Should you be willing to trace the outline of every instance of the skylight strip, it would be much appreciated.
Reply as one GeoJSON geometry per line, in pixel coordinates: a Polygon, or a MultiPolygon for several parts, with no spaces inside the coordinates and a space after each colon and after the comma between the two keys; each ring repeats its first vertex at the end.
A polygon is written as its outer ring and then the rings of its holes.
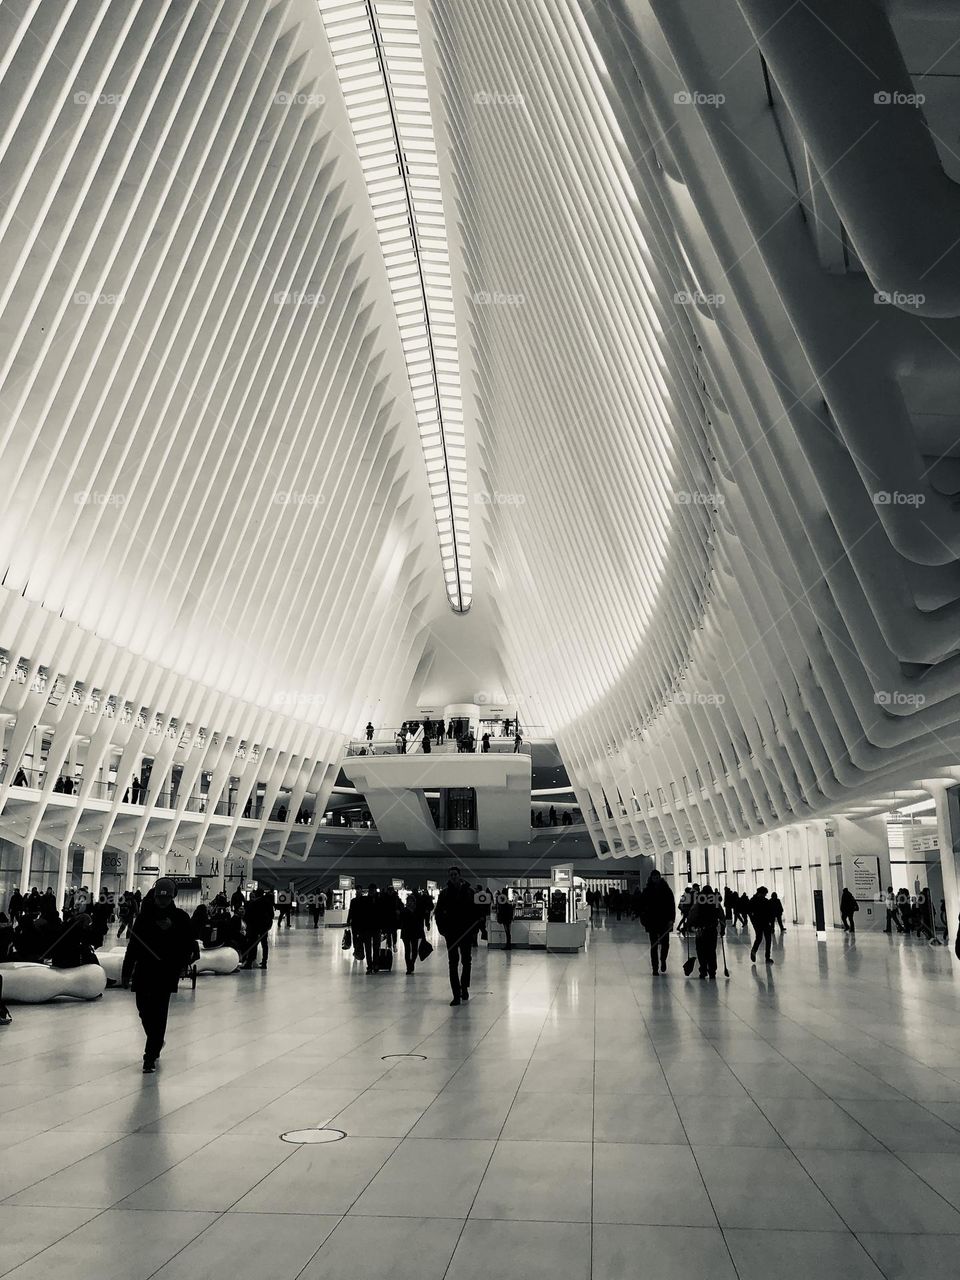
{"type": "Polygon", "coordinates": [[[363,170],[401,333],[401,340],[436,518],[448,602],[455,611],[466,612],[471,604],[470,540],[462,404],[450,266],[435,139],[413,0],[318,0],[363,170]],[[423,250],[422,225],[429,251],[423,250]]]}

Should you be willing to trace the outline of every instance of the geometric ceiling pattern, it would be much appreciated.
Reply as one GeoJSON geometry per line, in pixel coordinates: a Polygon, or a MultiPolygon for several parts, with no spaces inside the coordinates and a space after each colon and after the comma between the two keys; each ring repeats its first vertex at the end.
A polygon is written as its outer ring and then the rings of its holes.
{"type": "Polygon", "coordinates": [[[347,739],[367,721],[398,723],[430,645],[474,653],[489,645],[522,720],[556,739],[601,853],[662,852],[722,842],[831,815],[876,813],[955,773],[960,745],[960,271],[957,131],[960,46],[948,8],[781,0],[529,0],[396,0],[226,0],[0,3],[0,406],[0,458],[6,497],[0,517],[0,709],[5,719],[0,835],[161,851],[299,851],[310,837],[292,815],[321,813],[347,739]],[[182,794],[159,816],[127,813],[121,780],[149,753],[152,809],[175,775],[214,786],[200,816],[182,794]],[[11,796],[12,770],[35,752],[37,733],[49,744],[48,775],[30,806],[11,796]],[[69,760],[82,774],[82,804],[54,813],[52,772],[69,760]]]}

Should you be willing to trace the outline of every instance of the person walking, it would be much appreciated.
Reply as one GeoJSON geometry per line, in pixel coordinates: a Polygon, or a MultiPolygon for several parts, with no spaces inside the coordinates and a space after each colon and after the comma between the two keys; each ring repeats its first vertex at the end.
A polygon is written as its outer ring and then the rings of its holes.
{"type": "Polygon", "coordinates": [[[725,917],[719,894],[714,892],[709,884],[705,884],[693,895],[688,919],[690,928],[694,931],[696,956],[701,980],[715,980],[717,971],[717,952],[718,938],[725,934],[725,917]]]}
{"type": "Polygon", "coordinates": [[[317,890],[311,895],[310,906],[310,911],[313,919],[315,931],[320,925],[320,920],[324,917],[326,908],[326,897],[322,890],[317,890]]]}
{"type": "Polygon", "coordinates": [[[122,967],[121,980],[124,988],[133,987],[139,1017],[146,1037],[142,1069],[145,1074],[154,1072],[164,1044],[170,997],[176,991],[179,978],[196,953],[196,944],[188,914],[174,905],[177,889],[173,881],[162,876],[144,899],[142,908],[132,925],[122,967]]]}
{"type": "Polygon", "coordinates": [[[689,917],[700,889],[698,884],[694,883],[687,887],[681,896],[679,905],[680,917],[678,933],[685,935],[690,927],[689,917]]]}
{"type": "Polygon", "coordinates": [[[499,890],[496,896],[496,918],[498,923],[503,928],[505,936],[505,950],[512,950],[512,924],[515,912],[513,904],[505,890],[499,890]]]}
{"type": "Polygon", "coordinates": [[[477,929],[477,910],[472,889],[462,879],[459,869],[454,866],[449,869],[448,884],[440,891],[435,912],[436,926],[446,944],[452,996],[451,1006],[458,1006],[469,999],[469,989],[471,974],[471,951],[473,937],[477,929]]]}
{"type": "Polygon", "coordinates": [[[771,950],[775,915],[773,905],[768,896],[768,891],[765,886],[760,886],[749,903],[747,913],[755,931],[755,938],[750,954],[751,962],[755,962],[761,943],[764,943],[765,963],[772,964],[771,950]]]}
{"type": "Polygon", "coordinates": [[[892,933],[894,926],[898,933],[903,933],[903,928],[901,923],[898,909],[897,898],[892,886],[887,886],[885,898],[885,906],[886,916],[884,932],[888,934],[892,933]]]}
{"type": "Polygon", "coordinates": [[[514,736],[514,753],[520,753],[522,747],[523,739],[521,734],[518,729],[514,736]]]}
{"type": "Polygon", "coordinates": [[[843,930],[856,933],[854,915],[859,909],[858,903],[848,888],[844,887],[841,892],[840,903],[840,912],[843,930]]]}
{"type": "Polygon", "coordinates": [[[378,958],[379,946],[379,927],[380,907],[377,886],[371,882],[366,893],[355,897],[351,904],[350,921],[353,930],[355,954],[364,958],[366,962],[366,974],[376,974],[379,970],[378,958]]]}
{"type": "Polygon", "coordinates": [[[785,927],[783,919],[784,909],[782,901],[779,899],[778,895],[775,891],[770,894],[770,901],[773,911],[774,923],[778,926],[781,936],[785,931],[785,927]]]}
{"type": "Polygon", "coordinates": [[[406,972],[409,976],[414,973],[421,943],[425,942],[424,920],[417,894],[410,892],[402,907],[399,919],[400,936],[403,943],[406,966],[406,972]]]}
{"type": "Polygon", "coordinates": [[[384,937],[386,946],[390,947],[393,952],[397,952],[398,933],[400,922],[400,916],[403,905],[397,891],[391,885],[378,895],[377,904],[376,930],[379,942],[380,935],[384,937]]]}
{"type": "Polygon", "coordinates": [[[650,873],[647,883],[640,895],[639,906],[639,920],[648,935],[651,967],[654,975],[665,974],[671,934],[676,918],[676,904],[673,892],[658,870],[654,868],[650,873]]]}
{"type": "Polygon", "coordinates": [[[269,947],[269,935],[273,925],[274,915],[273,901],[259,886],[253,893],[246,905],[245,918],[248,947],[241,968],[247,970],[251,969],[256,959],[258,948],[261,954],[260,968],[264,970],[268,967],[269,947]]]}
{"type": "Polygon", "coordinates": [[[481,738],[481,753],[488,753],[490,749],[490,744],[491,740],[489,732],[484,732],[481,738]]]}

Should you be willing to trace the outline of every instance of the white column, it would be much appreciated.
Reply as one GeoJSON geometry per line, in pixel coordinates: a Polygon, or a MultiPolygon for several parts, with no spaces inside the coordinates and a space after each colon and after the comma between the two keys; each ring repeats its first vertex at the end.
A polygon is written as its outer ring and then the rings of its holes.
{"type": "Polygon", "coordinates": [[[808,842],[809,861],[811,866],[819,865],[820,871],[825,924],[828,930],[833,929],[837,921],[838,904],[835,900],[834,884],[830,866],[830,846],[825,831],[825,821],[819,821],[806,824],[805,829],[808,842]]]}
{"type": "Polygon", "coordinates": [[[93,901],[97,901],[100,895],[102,878],[103,849],[99,846],[94,849],[92,874],[91,897],[93,901]]]}
{"type": "Polygon", "coordinates": [[[28,892],[32,857],[32,844],[28,842],[22,846],[22,854],[20,884],[20,891],[23,895],[28,892]]]}
{"type": "MultiPolygon", "coordinates": [[[[939,784],[933,783],[928,785],[935,802],[938,839],[947,922],[952,953],[956,941],[960,903],[960,788],[948,788],[939,784]]],[[[934,916],[938,919],[939,903],[933,903],[934,916]]]]}
{"type": "Polygon", "coordinates": [[[62,910],[65,901],[67,870],[69,851],[69,843],[60,845],[58,852],[59,856],[56,892],[56,898],[58,910],[62,910]]]}

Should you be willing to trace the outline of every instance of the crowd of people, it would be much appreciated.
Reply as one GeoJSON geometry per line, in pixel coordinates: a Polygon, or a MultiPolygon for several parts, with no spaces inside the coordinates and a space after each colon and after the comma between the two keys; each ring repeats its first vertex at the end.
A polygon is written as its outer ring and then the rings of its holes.
{"type": "MultiPolygon", "coordinates": [[[[435,746],[446,744],[456,745],[458,753],[476,753],[478,742],[476,734],[467,719],[450,719],[445,727],[444,721],[424,718],[422,722],[407,721],[394,733],[394,747],[397,754],[406,754],[415,743],[419,743],[419,750],[424,754],[430,754],[435,746]]],[[[518,721],[505,719],[501,728],[498,721],[492,732],[489,728],[479,736],[480,753],[489,753],[494,736],[513,739],[513,751],[519,753],[523,744],[523,737],[518,721]]],[[[375,736],[376,730],[371,721],[365,727],[365,745],[358,750],[359,755],[376,754],[375,736]]]]}
{"type": "Polygon", "coordinates": [[[352,948],[355,959],[366,964],[367,975],[391,970],[399,941],[403,942],[406,973],[413,974],[418,959],[425,958],[423,946],[436,905],[432,896],[425,888],[409,892],[404,902],[392,886],[381,890],[374,884],[370,884],[365,892],[358,892],[349,905],[343,944],[345,951],[352,948]]]}

